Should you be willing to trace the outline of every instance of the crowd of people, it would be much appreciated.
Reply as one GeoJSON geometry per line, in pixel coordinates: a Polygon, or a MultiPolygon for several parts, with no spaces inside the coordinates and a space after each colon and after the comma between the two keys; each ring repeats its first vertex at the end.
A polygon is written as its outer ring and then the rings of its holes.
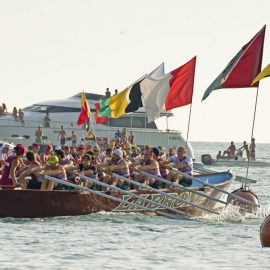
{"type": "MultiPolygon", "coordinates": [[[[23,109],[17,109],[17,107],[13,107],[13,108],[12,112],[8,112],[7,107],[5,103],[2,103],[2,105],[0,105],[0,116],[4,116],[9,114],[12,115],[15,121],[20,121],[21,125],[24,126],[25,126],[24,113],[23,109]]],[[[49,129],[51,120],[50,117],[49,112],[45,112],[44,121],[44,127],[49,129]]]]}
{"type": "Polygon", "coordinates": [[[232,141],[227,149],[222,152],[223,151],[219,151],[216,157],[217,160],[226,159],[233,159],[237,160],[239,156],[240,157],[243,158],[243,154],[244,152],[248,161],[255,161],[256,159],[256,147],[255,138],[252,138],[251,141],[252,142],[248,145],[246,141],[244,141],[242,146],[241,147],[237,149],[233,141],[232,141]]]}
{"type": "Polygon", "coordinates": [[[120,140],[115,140],[111,142],[109,147],[104,150],[97,146],[85,145],[81,144],[77,145],[67,146],[64,140],[66,134],[62,131],[59,135],[61,142],[61,146],[56,146],[46,145],[42,150],[39,143],[34,143],[26,149],[22,144],[17,144],[13,149],[12,154],[7,154],[10,152],[9,145],[3,145],[0,150],[0,160],[1,172],[0,187],[3,189],[12,189],[18,186],[22,188],[47,190],[60,189],[66,189],[65,185],[61,185],[51,181],[46,180],[43,176],[47,175],[98,190],[102,190],[102,187],[90,181],[85,181],[79,177],[80,174],[127,190],[135,187],[131,186],[121,179],[112,176],[113,173],[124,177],[133,179],[138,182],[147,184],[155,188],[162,188],[166,187],[155,178],[155,176],[188,186],[192,183],[170,169],[175,168],[190,175],[193,175],[193,166],[192,159],[187,156],[185,147],[179,146],[176,153],[171,148],[167,155],[161,147],[151,147],[147,145],[141,148],[133,144],[120,140]],[[141,173],[144,172],[153,175],[153,177],[147,177],[141,173]]]}

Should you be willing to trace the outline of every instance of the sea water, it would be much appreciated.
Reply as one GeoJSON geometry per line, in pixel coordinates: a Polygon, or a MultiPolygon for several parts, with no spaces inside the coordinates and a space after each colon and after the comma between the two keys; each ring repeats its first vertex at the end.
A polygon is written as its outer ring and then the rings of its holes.
{"type": "MultiPolygon", "coordinates": [[[[22,219],[6,218],[0,219],[0,269],[270,269],[270,248],[262,248],[260,241],[260,227],[265,217],[270,214],[270,168],[258,168],[250,167],[248,177],[258,181],[250,187],[256,193],[262,205],[260,212],[255,215],[241,216],[235,207],[229,207],[220,216],[209,215],[202,219],[178,220],[152,215],[148,216],[137,214],[98,213],[85,216],[29,219],[22,219]]],[[[217,143],[193,142],[193,146],[197,160],[202,154],[209,153],[214,157],[219,150],[225,150],[229,144],[217,143]]],[[[270,144],[257,144],[257,158],[270,158],[270,144]]],[[[238,175],[245,176],[247,169],[234,167],[233,172],[238,175]]],[[[240,187],[242,183],[236,182],[230,188],[231,192],[240,187]]],[[[208,167],[212,169],[229,170],[227,167],[220,168],[208,167]]]]}

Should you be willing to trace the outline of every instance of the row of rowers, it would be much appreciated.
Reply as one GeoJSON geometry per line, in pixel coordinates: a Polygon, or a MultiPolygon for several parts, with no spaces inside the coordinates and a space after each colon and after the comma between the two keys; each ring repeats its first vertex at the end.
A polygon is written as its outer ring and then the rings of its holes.
{"type": "Polygon", "coordinates": [[[48,144],[40,155],[38,153],[38,145],[33,145],[32,150],[26,152],[25,147],[21,144],[17,144],[13,150],[13,154],[6,159],[2,167],[2,176],[0,180],[0,187],[3,189],[12,189],[19,185],[23,189],[43,189],[41,190],[63,189],[66,187],[44,179],[44,175],[47,175],[98,190],[102,190],[101,187],[91,182],[80,179],[79,176],[81,174],[94,179],[126,189],[134,188],[129,185],[124,181],[118,178],[112,177],[112,173],[120,175],[151,186],[155,188],[161,188],[166,187],[153,178],[144,176],[141,172],[143,171],[153,175],[161,177],[173,182],[179,183],[183,185],[190,185],[178,174],[175,173],[170,169],[175,168],[190,175],[193,175],[193,166],[192,159],[187,156],[185,148],[180,146],[175,155],[160,155],[160,150],[155,147],[151,148],[147,147],[138,153],[137,149],[128,153],[120,148],[113,149],[109,148],[102,152],[89,150],[85,146],[81,145],[71,153],[69,147],[60,148],[54,149],[48,144]]]}

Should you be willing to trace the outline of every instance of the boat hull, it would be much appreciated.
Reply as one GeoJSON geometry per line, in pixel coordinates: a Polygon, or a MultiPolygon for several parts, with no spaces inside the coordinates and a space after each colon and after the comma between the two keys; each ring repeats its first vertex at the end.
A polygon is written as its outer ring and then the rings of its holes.
{"type": "MultiPolygon", "coordinates": [[[[58,216],[64,216],[85,215],[102,211],[117,212],[140,212],[145,213],[159,211],[168,211],[164,207],[158,206],[150,202],[146,202],[141,199],[134,198],[130,195],[124,195],[117,192],[106,192],[106,194],[135,203],[153,210],[154,211],[146,211],[128,204],[114,201],[88,192],[70,191],[52,191],[30,190],[0,190],[0,217],[29,218],[49,217],[58,216]]],[[[156,194],[147,190],[134,190],[133,193],[148,199],[168,206],[196,216],[201,216],[207,213],[203,210],[185,203],[180,202],[176,199],[172,199],[164,195],[156,194]]],[[[223,209],[224,205],[212,200],[182,189],[164,189],[163,191],[171,194],[185,200],[219,211],[223,209]]],[[[197,187],[193,190],[195,190],[208,195],[212,197],[226,201],[225,195],[211,188],[197,187]]],[[[228,189],[233,179],[231,179],[217,186],[224,190],[228,189]]]]}

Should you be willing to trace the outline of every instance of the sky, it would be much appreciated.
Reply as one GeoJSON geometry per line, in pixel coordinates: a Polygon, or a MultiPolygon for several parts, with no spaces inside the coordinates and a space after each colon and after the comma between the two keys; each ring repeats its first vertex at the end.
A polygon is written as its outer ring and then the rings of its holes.
{"type": "MultiPolygon", "coordinates": [[[[44,100],[67,98],[83,90],[87,92],[103,94],[106,88],[122,90],[142,76],[164,62],[166,73],[180,66],[197,55],[197,61],[189,132],[188,136],[190,141],[249,141],[251,137],[256,95],[257,88],[233,89],[224,89],[212,92],[206,100],[201,102],[204,91],[221,72],[238,51],[266,24],[266,33],[264,45],[264,54],[262,68],[270,63],[270,34],[268,30],[270,23],[270,1],[232,0],[223,1],[215,0],[138,0],[134,1],[122,0],[0,0],[0,103],[5,102],[9,110],[14,106],[22,108],[44,100]]],[[[253,135],[258,143],[270,143],[270,129],[268,121],[270,114],[270,77],[260,82],[253,135]]],[[[174,117],[169,118],[169,129],[180,130],[186,138],[187,134],[190,106],[173,109],[174,117]]],[[[156,121],[159,128],[166,129],[166,120],[163,116],[156,121]]]]}

